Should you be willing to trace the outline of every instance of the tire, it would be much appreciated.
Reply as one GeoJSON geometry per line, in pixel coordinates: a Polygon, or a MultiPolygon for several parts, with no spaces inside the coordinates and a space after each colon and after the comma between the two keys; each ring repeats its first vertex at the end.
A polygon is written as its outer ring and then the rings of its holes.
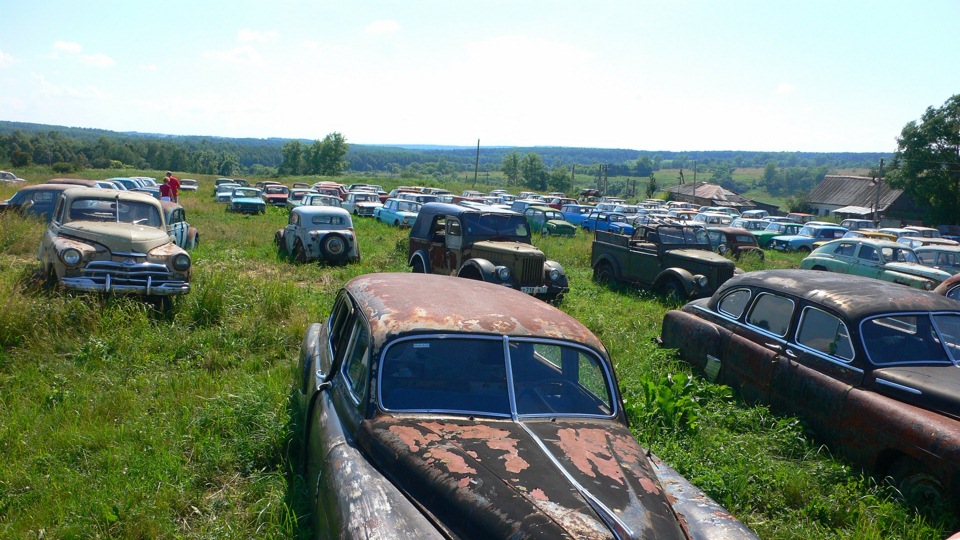
{"type": "Polygon", "coordinates": [[[278,231],[275,235],[274,241],[277,247],[278,251],[281,256],[286,256],[288,255],[286,247],[286,243],[283,238],[283,235],[278,231]]]}
{"type": "Polygon", "coordinates": [[[326,260],[337,263],[345,260],[348,254],[349,245],[345,237],[340,234],[333,233],[325,236],[320,245],[320,250],[322,257],[326,260]]]}
{"type": "Polygon", "coordinates": [[[186,245],[186,249],[192,249],[196,248],[199,243],[200,239],[199,233],[197,233],[187,240],[186,245]]]}
{"type": "Polygon", "coordinates": [[[660,293],[667,299],[673,301],[682,301],[686,295],[686,292],[683,286],[676,278],[671,277],[666,279],[665,279],[659,287],[660,293]]]}
{"type": "Polygon", "coordinates": [[[412,273],[426,273],[424,265],[422,260],[420,257],[416,257],[413,262],[412,267],[412,273]]]}
{"type": "Polygon", "coordinates": [[[42,285],[45,290],[50,291],[54,291],[58,286],[60,284],[53,266],[49,265],[43,273],[42,281],[42,285]]]}
{"type": "Polygon", "coordinates": [[[400,223],[398,219],[394,221],[394,226],[399,227],[400,225],[400,223]]]}
{"type": "Polygon", "coordinates": [[[890,467],[889,474],[893,481],[894,486],[906,500],[925,507],[944,501],[947,497],[938,478],[914,459],[907,457],[901,457],[890,467]]]}
{"type": "Polygon", "coordinates": [[[608,285],[612,283],[616,280],[616,274],[612,266],[609,262],[603,261],[594,269],[594,280],[601,285],[608,285]]]}
{"type": "Polygon", "coordinates": [[[544,227],[541,231],[541,235],[547,237],[551,236],[551,234],[550,230],[544,227]]]}
{"type": "Polygon", "coordinates": [[[305,264],[307,261],[307,256],[304,248],[300,240],[298,239],[293,246],[293,250],[291,256],[293,260],[296,264],[305,264]]]}

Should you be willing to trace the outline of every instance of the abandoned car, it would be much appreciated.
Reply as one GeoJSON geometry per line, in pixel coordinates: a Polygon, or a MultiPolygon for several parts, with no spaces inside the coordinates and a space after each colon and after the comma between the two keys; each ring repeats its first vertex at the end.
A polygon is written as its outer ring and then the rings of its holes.
{"type": "Polygon", "coordinates": [[[646,454],[628,428],[611,359],[602,344],[586,327],[560,310],[506,287],[439,275],[386,273],[362,275],[349,281],[337,295],[327,322],[309,325],[301,347],[295,396],[300,418],[304,476],[316,537],[424,539],[591,538],[755,538],[752,532],[668,466],[646,454]]]}
{"type": "Polygon", "coordinates": [[[546,259],[545,253],[531,243],[531,234],[527,220],[517,212],[486,207],[479,208],[443,203],[428,203],[421,208],[410,232],[408,252],[408,263],[414,272],[453,275],[470,279],[480,280],[511,287],[546,301],[560,301],[569,288],[566,273],[558,262],[546,259]]]}
{"type": "Polygon", "coordinates": [[[275,233],[275,241],[281,253],[290,256],[294,262],[303,263],[317,260],[331,263],[339,263],[349,261],[356,261],[360,259],[360,251],[356,239],[350,213],[340,207],[326,206],[298,206],[290,211],[287,225],[275,233]]]}
{"type": "Polygon", "coordinates": [[[730,386],[747,401],[767,403],[774,411],[798,416],[821,441],[845,454],[852,461],[884,477],[890,476],[901,492],[911,497],[957,501],[960,490],[960,336],[960,305],[954,300],[877,279],[805,270],[769,270],[745,273],[728,281],[710,298],[695,300],[664,315],[661,339],[663,347],[679,349],[681,357],[710,380],[730,386]]]}
{"type": "Polygon", "coordinates": [[[564,215],[560,211],[548,206],[537,205],[528,207],[522,212],[531,228],[531,231],[546,236],[554,235],[559,236],[575,236],[576,232],[576,227],[564,219],[564,215]]]}
{"type": "Polygon", "coordinates": [[[930,291],[951,275],[951,273],[921,264],[913,250],[901,243],[867,238],[846,238],[826,243],[819,247],[800,262],[799,268],[864,276],[893,282],[930,291]]]}
{"type": "Polygon", "coordinates": [[[187,293],[190,289],[191,257],[173,241],[167,229],[161,203],[149,195],[130,191],[118,191],[93,188],[76,188],[61,192],[52,217],[41,240],[38,253],[45,278],[50,285],[58,283],[69,289],[84,291],[134,294],[155,297],[168,297],[187,293]]]}
{"type": "Polygon", "coordinates": [[[167,201],[161,201],[161,205],[164,215],[164,219],[167,229],[177,245],[185,249],[193,249],[198,245],[200,238],[199,232],[196,227],[190,225],[186,220],[185,209],[178,203],[167,201]]]}
{"type": "Polygon", "coordinates": [[[237,187],[232,190],[225,211],[230,212],[248,214],[263,214],[266,210],[266,203],[262,197],[262,192],[259,188],[241,187],[237,187]]]}

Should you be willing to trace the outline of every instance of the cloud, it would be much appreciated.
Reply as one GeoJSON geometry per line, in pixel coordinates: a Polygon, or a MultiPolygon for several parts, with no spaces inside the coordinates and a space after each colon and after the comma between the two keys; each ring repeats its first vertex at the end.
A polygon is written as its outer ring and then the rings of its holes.
{"type": "Polygon", "coordinates": [[[399,31],[401,27],[396,21],[390,20],[380,20],[372,22],[364,30],[367,35],[382,35],[393,34],[399,31]]]}
{"type": "Polygon", "coordinates": [[[85,55],[81,58],[83,63],[94,67],[105,68],[111,67],[116,64],[113,59],[101,53],[95,53],[97,54],[85,55]]]}
{"type": "Polygon", "coordinates": [[[0,50],[0,68],[4,68],[10,66],[16,62],[13,56],[7,54],[0,50]]]}
{"type": "Polygon", "coordinates": [[[205,58],[236,64],[260,64],[262,61],[262,57],[253,47],[247,46],[242,46],[230,50],[220,51],[205,51],[202,56],[205,58]]]}
{"type": "Polygon", "coordinates": [[[261,42],[259,43],[274,41],[279,37],[279,33],[273,30],[264,32],[250,29],[242,29],[238,31],[238,41],[242,43],[261,42]]]}
{"type": "Polygon", "coordinates": [[[58,40],[53,43],[53,49],[58,52],[63,52],[71,54],[78,54],[83,51],[83,47],[79,44],[75,42],[71,42],[63,41],[58,40]]]}

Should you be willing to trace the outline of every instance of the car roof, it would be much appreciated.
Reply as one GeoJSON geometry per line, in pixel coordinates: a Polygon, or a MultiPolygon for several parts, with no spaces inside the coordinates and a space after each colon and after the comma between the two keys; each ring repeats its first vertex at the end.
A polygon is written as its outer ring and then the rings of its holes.
{"type": "Polygon", "coordinates": [[[715,306],[715,300],[731,289],[746,286],[778,291],[822,305],[846,316],[853,321],[874,315],[895,312],[940,311],[960,312],[960,305],[954,300],[932,294],[926,291],[878,279],[838,273],[796,269],[785,270],[762,270],[749,272],[735,276],[723,284],[712,298],[710,304],[715,306]]]}
{"type": "Polygon", "coordinates": [[[340,207],[330,206],[318,206],[313,205],[309,206],[298,206],[292,209],[292,212],[308,216],[325,214],[326,215],[338,215],[350,217],[350,214],[347,210],[340,207]]]}
{"type": "Polygon", "coordinates": [[[150,194],[131,190],[126,191],[118,190],[111,190],[100,188],[78,187],[75,189],[70,189],[63,192],[68,199],[88,198],[101,199],[114,199],[146,202],[155,205],[159,205],[160,201],[150,194]]]}
{"type": "Polygon", "coordinates": [[[597,337],[579,321],[541,300],[510,288],[481,281],[443,275],[412,273],[380,273],[363,275],[348,281],[343,287],[356,301],[371,329],[371,336],[378,350],[387,340],[406,334],[446,332],[545,338],[577,342],[605,354],[605,349],[597,337]]]}

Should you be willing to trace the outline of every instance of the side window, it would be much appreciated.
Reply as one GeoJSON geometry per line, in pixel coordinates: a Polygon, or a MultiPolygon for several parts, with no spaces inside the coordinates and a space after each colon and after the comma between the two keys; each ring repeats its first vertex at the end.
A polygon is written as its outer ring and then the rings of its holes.
{"type": "Polygon", "coordinates": [[[288,224],[291,225],[295,226],[298,224],[299,218],[299,214],[291,212],[288,220],[288,224]]]}
{"type": "Polygon", "coordinates": [[[782,337],[787,334],[795,305],[792,300],[771,294],[764,293],[758,296],[757,300],[747,319],[748,324],[782,337]]]}
{"type": "Polygon", "coordinates": [[[875,249],[872,246],[864,245],[860,248],[859,258],[872,261],[879,261],[879,257],[875,249]]]}
{"type": "Polygon", "coordinates": [[[723,313],[738,319],[743,313],[751,297],[750,291],[746,289],[740,289],[728,294],[721,299],[718,304],[718,310],[723,313]]]}
{"type": "Polygon", "coordinates": [[[358,318],[354,324],[349,349],[345,358],[342,371],[345,376],[348,387],[354,398],[359,401],[365,393],[369,371],[370,363],[368,331],[365,322],[358,318]]]}
{"type": "Polygon", "coordinates": [[[847,328],[839,318],[816,308],[806,307],[803,311],[796,338],[797,343],[825,354],[839,358],[845,361],[853,360],[853,349],[847,328]]]}
{"type": "Polygon", "coordinates": [[[841,242],[837,247],[834,252],[836,255],[849,257],[854,255],[855,251],[855,244],[848,242],[841,242]]]}
{"type": "Polygon", "coordinates": [[[54,215],[55,216],[53,220],[62,224],[64,220],[65,204],[65,198],[61,197],[58,201],[54,215]]]}
{"type": "Polygon", "coordinates": [[[349,298],[345,293],[341,293],[341,295],[334,307],[328,322],[328,332],[330,343],[331,357],[335,360],[343,356],[343,352],[346,348],[349,340],[352,325],[348,324],[354,319],[353,314],[353,308],[349,298]]]}
{"type": "Polygon", "coordinates": [[[935,264],[935,258],[936,254],[931,252],[918,252],[916,254],[921,263],[925,265],[931,266],[935,264]]]}

